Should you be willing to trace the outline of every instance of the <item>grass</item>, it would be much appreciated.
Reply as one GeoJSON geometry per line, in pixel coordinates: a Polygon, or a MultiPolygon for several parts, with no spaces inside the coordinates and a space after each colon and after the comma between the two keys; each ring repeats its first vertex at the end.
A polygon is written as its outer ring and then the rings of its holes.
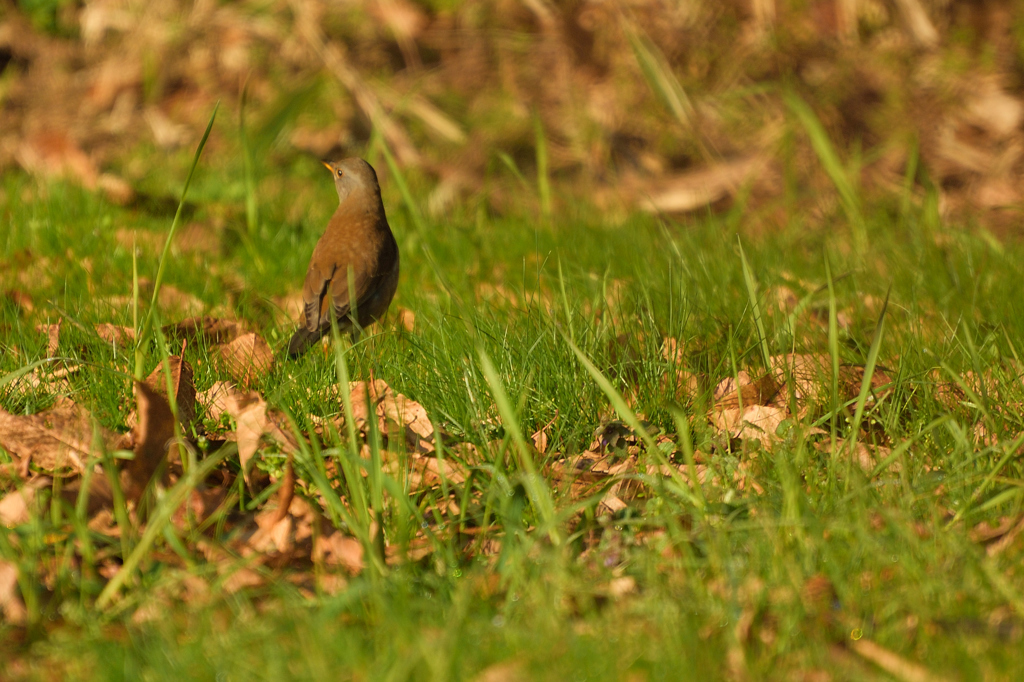
{"type": "MultiPolygon", "coordinates": [[[[881,670],[853,651],[866,638],[949,679],[1006,679],[1023,669],[1024,595],[1020,540],[991,558],[967,533],[977,523],[1019,516],[1024,506],[1024,465],[1017,451],[1024,394],[1018,361],[1024,335],[1024,247],[937,222],[928,201],[870,205],[857,199],[856,249],[846,230],[805,228],[736,242],[737,216],[702,216],[679,223],[639,214],[614,225],[586,207],[559,210],[492,216],[468,207],[437,220],[418,213],[416,178],[392,178],[379,162],[391,224],[402,248],[402,281],[394,305],[416,313],[411,333],[388,322],[350,349],[339,340],[329,355],[314,350],[295,363],[282,358],[293,323],[279,314],[276,298],[298,290],[312,246],[335,203],[333,187],[311,159],[264,183],[257,213],[226,177],[245,177],[242,168],[198,169],[183,220],[210,229],[217,246],[193,251],[176,242],[164,264],[164,283],[195,296],[214,314],[244,317],[279,351],[278,363],[254,388],[308,431],[310,416],[333,417],[353,407],[327,397],[340,376],[376,377],[418,402],[455,438],[494,448],[469,485],[477,499],[460,518],[502,544],[496,556],[470,555],[440,532],[429,559],[389,567],[374,562],[336,596],[306,592],[283,579],[254,591],[229,594],[202,555],[159,532],[181,487],[170,490],[125,561],[138,568],[121,595],[74,558],[74,538],[91,538],[95,552],[121,554],[121,547],[49,513],[0,535],[0,557],[19,566],[31,623],[26,629],[0,623],[0,675],[5,677],[204,678],[474,679],[486,667],[512,659],[525,679],[878,679],[881,670]],[[769,452],[724,438],[709,420],[714,385],[744,369],[755,374],[778,353],[819,352],[832,362],[882,368],[895,382],[889,397],[868,402],[868,380],[845,405],[828,381],[827,408],[780,428],[781,440],[769,452]],[[575,499],[543,475],[553,453],[582,453],[599,424],[622,419],[651,443],[644,456],[653,466],[679,451],[686,466],[701,452],[720,479],[692,490],[683,478],[636,475],[651,491],[614,515],[600,511],[598,498],[575,499]],[[861,473],[841,445],[865,439],[888,444],[900,470],[861,473]],[[704,377],[692,395],[666,389],[662,382],[680,368],[704,377]],[[950,409],[937,399],[937,382],[961,381],[967,398],[950,409]],[[529,435],[553,420],[547,459],[528,446],[529,435]],[[809,428],[816,417],[840,444],[822,452],[809,428]],[[775,303],[782,284],[805,300],[799,315],[775,303]],[[667,337],[684,349],[681,368],[662,353],[667,337]],[[196,577],[207,587],[189,598],[175,596],[196,577]],[[964,377],[968,371],[992,377],[980,392],[964,377]],[[983,424],[991,439],[976,442],[975,424],[983,424]],[[165,558],[184,550],[187,562],[165,558]]],[[[126,430],[135,357],[104,344],[90,329],[101,321],[131,326],[133,254],[118,229],[137,231],[139,277],[153,277],[171,216],[152,202],[121,209],[68,184],[41,185],[17,173],[0,178],[2,287],[29,292],[36,310],[27,316],[5,298],[0,309],[0,378],[46,357],[46,341],[33,325],[63,318],[58,361],[83,365],[70,379],[70,394],[109,428],[126,430]]],[[[351,434],[331,435],[296,458],[298,476],[323,492],[322,463],[333,456],[347,467],[335,518],[374,550],[371,522],[382,518],[389,543],[409,538],[432,518],[430,494],[405,495],[401,476],[360,475],[351,434]]],[[[35,413],[54,402],[53,388],[16,389],[0,385],[0,406],[14,413],[35,413]]],[[[210,349],[201,344],[187,348],[199,391],[221,378],[210,349]]],[[[284,459],[268,451],[259,465],[279,471],[284,459]]],[[[146,357],[156,365],[160,339],[150,339],[146,357]]],[[[373,463],[388,454],[372,437],[373,463]]]]}

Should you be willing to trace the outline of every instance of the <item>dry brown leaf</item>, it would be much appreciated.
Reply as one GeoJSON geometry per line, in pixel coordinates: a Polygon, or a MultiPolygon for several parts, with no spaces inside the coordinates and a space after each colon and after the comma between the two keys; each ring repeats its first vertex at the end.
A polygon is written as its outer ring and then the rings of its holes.
{"type": "Polygon", "coordinates": [[[3,615],[4,621],[13,625],[23,625],[27,617],[26,609],[21,597],[18,582],[18,568],[14,563],[0,559],[0,611],[3,615]]]}
{"type": "Polygon", "coordinates": [[[315,543],[312,557],[315,562],[321,562],[330,567],[340,568],[353,575],[358,575],[364,569],[364,550],[362,544],[357,540],[338,531],[318,537],[315,543]]]}
{"type": "Polygon", "coordinates": [[[408,332],[413,332],[415,328],[415,313],[407,308],[400,307],[397,312],[398,320],[398,324],[408,332]]]}
{"type": "Polygon", "coordinates": [[[107,323],[95,324],[95,331],[100,338],[107,343],[120,348],[127,348],[134,345],[135,335],[135,330],[131,328],[107,323]]]}
{"type": "Polygon", "coordinates": [[[2,296],[13,304],[19,313],[30,314],[34,311],[34,304],[32,296],[26,292],[18,289],[8,289],[3,292],[2,296]]]}
{"type": "Polygon", "coordinates": [[[192,344],[202,341],[208,345],[227,344],[246,332],[246,327],[244,322],[234,319],[215,318],[208,316],[200,317],[190,317],[172,325],[168,325],[163,328],[164,334],[177,340],[186,340],[192,344]]]}
{"type": "Polygon", "coordinates": [[[306,500],[299,497],[293,497],[284,515],[275,507],[271,506],[259,512],[255,518],[257,529],[249,539],[242,550],[243,555],[248,556],[255,552],[262,554],[275,552],[293,558],[300,556],[311,558],[313,548],[312,544],[315,530],[319,525],[319,516],[306,500]]]}
{"type": "Polygon", "coordinates": [[[135,457],[122,466],[120,478],[122,487],[127,498],[136,501],[140,500],[151,479],[165,461],[169,445],[174,437],[175,420],[167,400],[145,383],[135,382],[134,386],[137,405],[138,423],[134,430],[135,457]]]}
{"type": "Polygon", "coordinates": [[[651,212],[677,213],[686,212],[709,205],[734,193],[751,177],[765,165],[765,160],[759,156],[751,156],[737,160],[722,163],[709,167],[658,180],[649,188],[645,186],[643,192],[637,191],[637,204],[641,209],[651,212]]]}
{"type": "Polygon", "coordinates": [[[781,387],[772,374],[768,374],[754,380],[745,370],[740,370],[736,377],[729,377],[721,381],[714,389],[713,396],[716,411],[739,407],[741,402],[744,408],[755,405],[768,405],[778,393],[781,387]]]}
{"type": "Polygon", "coordinates": [[[266,435],[276,442],[284,453],[294,453],[297,449],[298,445],[293,436],[282,428],[284,421],[280,415],[269,410],[266,403],[256,391],[241,391],[228,382],[217,382],[208,390],[198,395],[198,399],[206,408],[212,419],[219,420],[222,414],[227,413],[235,421],[236,427],[235,439],[238,445],[240,463],[245,481],[249,483],[248,473],[251,460],[258,450],[262,437],[266,435]]]}
{"type": "Polygon", "coordinates": [[[238,337],[228,344],[220,346],[218,350],[229,372],[240,384],[248,386],[256,382],[270,371],[274,363],[273,352],[267,343],[260,335],[253,333],[247,333],[238,337]]]}
{"type": "MultiPolygon", "coordinates": [[[[468,474],[458,463],[451,459],[441,459],[431,456],[415,456],[409,458],[405,467],[408,478],[408,484],[411,491],[416,491],[433,487],[441,484],[442,478],[450,485],[459,485],[465,482],[468,474]]],[[[397,461],[385,463],[384,469],[391,475],[399,478],[403,473],[401,463],[397,461]]]]}
{"type": "MultiPolygon", "coordinates": [[[[179,356],[175,355],[167,358],[170,375],[172,393],[177,405],[179,423],[186,429],[194,422],[196,414],[196,392],[193,380],[194,375],[191,365],[179,356]]],[[[145,383],[157,393],[166,398],[168,394],[167,389],[167,379],[163,362],[161,362],[146,379],[145,383]]]]}
{"type": "Polygon", "coordinates": [[[70,469],[78,473],[83,473],[86,457],[93,452],[94,438],[98,437],[100,445],[108,450],[116,449],[120,437],[96,424],[89,412],[71,401],[63,401],[59,406],[48,411],[32,415],[13,415],[0,408],[0,446],[15,458],[23,472],[27,473],[30,462],[43,471],[52,472],[70,469]]]}
{"type": "Polygon", "coordinates": [[[182,253],[206,253],[217,255],[221,248],[221,231],[211,225],[194,222],[188,224],[181,228],[173,244],[173,248],[182,253]]]}
{"type": "Polygon", "coordinates": [[[93,161],[66,132],[56,131],[42,131],[24,138],[16,154],[18,161],[26,171],[43,177],[70,176],[89,189],[96,186],[99,173],[93,161]]]}
{"type": "Polygon", "coordinates": [[[421,438],[428,439],[432,438],[434,434],[434,429],[424,408],[418,403],[401,394],[396,394],[388,387],[377,407],[378,416],[384,417],[396,424],[407,428],[421,438]]]}
{"type": "Polygon", "coordinates": [[[1024,531],[1024,517],[1017,519],[1010,517],[1003,517],[997,527],[991,527],[985,522],[980,523],[972,529],[969,535],[972,541],[986,544],[986,552],[988,556],[995,556],[1006,550],[1024,531]]]}
{"type": "Polygon", "coordinates": [[[205,391],[196,394],[197,402],[206,409],[210,419],[214,421],[219,421],[222,415],[226,412],[228,396],[237,391],[234,385],[230,382],[222,381],[218,381],[205,391]]]}
{"type": "Polygon", "coordinates": [[[47,356],[52,357],[58,355],[60,330],[63,321],[58,321],[57,323],[51,324],[41,324],[36,327],[37,331],[47,336],[47,356]]]}
{"type": "Polygon", "coordinates": [[[19,489],[13,490],[0,498],[0,523],[7,527],[12,527],[29,522],[31,517],[30,510],[34,502],[37,490],[50,486],[53,480],[48,477],[38,477],[29,481],[19,489]]]}
{"type": "Polygon", "coordinates": [[[786,404],[792,396],[799,407],[820,402],[831,393],[832,362],[830,356],[823,354],[785,354],[771,357],[775,383],[789,389],[782,390],[775,398],[779,406],[786,404]]]}
{"type": "Polygon", "coordinates": [[[393,390],[385,381],[379,379],[372,382],[360,381],[350,382],[350,397],[356,429],[365,432],[367,427],[368,407],[372,407],[379,420],[378,426],[382,433],[392,433],[395,428],[402,430],[407,444],[415,449],[433,450],[431,443],[435,435],[433,426],[425,410],[420,404],[393,390]],[[424,440],[431,447],[422,448],[418,447],[424,440]]]}
{"type": "Polygon", "coordinates": [[[758,441],[765,450],[781,439],[775,434],[779,426],[789,415],[787,410],[775,407],[759,405],[753,405],[742,409],[736,408],[715,411],[712,416],[712,422],[719,431],[728,433],[730,437],[758,441]]]}

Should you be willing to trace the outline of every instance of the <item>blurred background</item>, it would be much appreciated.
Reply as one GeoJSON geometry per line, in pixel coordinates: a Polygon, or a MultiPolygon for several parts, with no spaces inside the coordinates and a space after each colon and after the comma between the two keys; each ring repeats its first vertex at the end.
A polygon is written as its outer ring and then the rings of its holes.
{"type": "Polygon", "coordinates": [[[257,0],[221,3],[214,0],[0,0],[0,171],[64,177],[126,205],[173,206],[195,147],[218,99],[221,110],[202,164],[225,180],[208,199],[223,202],[225,222],[244,221],[247,182],[261,202],[285,197],[282,220],[297,220],[305,190],[293,171],[319,158],[370,155],[385,183],[387,155],[408,179],[422,212],[435,217],[452,213],[536,211],[538,215],[565,215],[593,209],[613,223],[636,211],[653,211],[679,218],[743,206],[742,231],[828,228],[856,217],[855,203],[897,208],[903,202],[930,202],[940,218],[999,236],[1021,234],[1024,94],[1024,0],[492,0],[257,0]]]}

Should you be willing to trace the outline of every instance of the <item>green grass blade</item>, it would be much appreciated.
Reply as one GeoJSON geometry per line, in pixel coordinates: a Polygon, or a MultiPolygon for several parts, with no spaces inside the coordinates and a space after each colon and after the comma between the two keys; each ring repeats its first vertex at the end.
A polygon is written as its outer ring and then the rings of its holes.
{"type": "Polygon", "coordinates": [[[853,234],[855,251],[859,254],[864,252],[868,245],[865,222],[863,216],[860,200],[856,187],[826,131],[824,127],[809,105],[794,92],[789,91],[784,94],[785,102],[804,129],[819,160],[840,195],[840,200],[851,226],[853,234]]]}
{"type": "Polygon", "coordinates": [[[382,135],[377,137],[378,145],[385,159],[386,164],[394,180],[416,230],[418,234],[422,237],[426,230],[425,224],[417,202],[411,192],[405,177],[382,135]]]}
{"type": "Polygon", "coordinates": [[[488,384],[502,420],[514,443],[518,457],[519,466],[525,474],[523,483],[536,507],[542,525],[542,529],[556,546],[562,543],[562,532],[555,526],[556,515],[550,491],[540,475],[507,394],[493,363],[483,347],[479,346],[477,350],[481,369],[488,384]]]}
{"type": "Polygon", "coordinates": [[[853,421],[851,425],[849,453],[852,459],[855,448],[867,400],[872,388],[872,379],[876,366],[884,330],[884,325],[890,294],[888,290],[879,317],[876,324],[872,341],[868,354],[860,389],[855,406],[853,421]]]}
{"type": "Polygon", "coordinates": [[[144,375],[144,346],[147,341],[160,290],[169,258],[172,241],[175,233],[180,223],[186,197],[201,155],[211,132],[219,107],[219,100],[212,112],[206,128],[198,146],[191,164],[173,220],[162,250],[154,283],[150,306],[141,330],[137,330],[135,354],[135,379],[141,381],[144,375]]]}
{"type": "Polygon", "coordinates": [[[552,206],[550,182],[548,166],[548,154],[546,137],[540,115],[535,111],[533,117],[533,121],[535,137],[535,148],[537,172],[537,181],[538,195],[540,199],[542,216],[545,221],[550,221],[552,214],[552,206]]]}
{"type": "Polygon", "coordinates": [[[831,362],[831,411],[833,416],[830,422],[830,440],[831,454],[834,460],[836,454],[837,432],[837,425],[840,408],[839,377],[840,362],[839,349],[837,303],[835,289],[835,284],[832,276],[830,263],[826,254],[825,261],[825,269],[829,299],[828,340],[829,355],[831,362]]]}
{"type": "Polygon", "coordinates": [[[744,252],[741,239],[737,236],[737,241],[748,298],[751,308],[759,341],[759,346],[766,373],[772,371],[771,354],[769,347],[757,291],[757,284],[744,252]]]}
{"type": "Polygon", "coordinates": [[[151,514],[145,530],[129,556],[125,559],[121,568],[107,584],[97,599],[95,608],[102,610],[107,606],[130,577],[154,544],[175,512],[186,499],[189,493],[215,468],[229,455],[237,452],[237,445],[229,443],[197,464],[160,499],[153,514],[151,514]]]}

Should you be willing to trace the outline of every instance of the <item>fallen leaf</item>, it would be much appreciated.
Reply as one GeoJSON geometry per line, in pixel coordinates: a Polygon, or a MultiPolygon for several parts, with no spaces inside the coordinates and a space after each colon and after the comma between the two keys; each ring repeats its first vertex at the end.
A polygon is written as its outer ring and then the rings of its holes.
{"type": "Polygon", "coordinates": [[[399,325],[408,332],[413,332],[415,328],[415,313],[409,309],[400,307],[397,312],[399,325]]]}
{"type": "Polygon", "coordinates": [[[186,340],[190,343],[195,344],[201,341],[208,345],[224,344],[229,343],[246,332],[245,324],[238,320],[232,319],[216,318],[208,316],[190,317],[172,325],[168,325],[163,328],[164,334],[176,340],[186,340]]]}
{"type": "Polygon", "coordinates": [[[259,553],[275,552],[292,559],[302,555],[308,559],[312,558],[314,529],[319,525],[318,514],[308,502],[300,497],[293,497],[284,515],[275,507],[267,508],[258,513],[255,518],[257,529],[248,540],[242,551],[242,555],[250,555],[254,552],[259,553]]]}
{"type": "Polygon", "coordinates": [[[95,423],[90,413],[73,402],[63,401],[61,405],[48,411],[31,415],[13,415],[0,408],[0,447],[15,457],[23,471],[27,472],[30,462],[43,471],[52,472],[69,469],[79,473],[83,472],[87,456],[94,452],[94,438],[98,437],[100,445],[108,450],[115,449],[121,437],[95,423]]]}
{"type": "Polygon", "coordinates": [[[135,337],[135,330],[131,328],[107,323],[96,324],[94,328],[98,336],[107,343],[120,348],[128,348],[134,345],[135,337]]]}
{"type": "Polygon", "coordinates": [[[58,353],[60,332],[62,321],[56,323],[39,325],[35,328],[39,332],[46,335],[47,339],[47,357],[55,357],[58,353]]]}
{"type": "Polygon", "coordinates": [[[26,609],[21,597],[18,582],[18,568],[14,563],[0,559],[0,609],[6,622],[13,625],[23,625],[27,617],[26,609]]]}
{"type": "Polygon", "coordinates": [[[10,301],[20,313],[31,314],[34,309],[34,303],[31,295],[19,289],[9,289],[3,292],[3,297],[10,301]]]}
{"type": "Polygon", "coordinates": [[[637,205],[643,210],[651,212],[679,213],[691,211],[713,203],[735,193],[742,185],[765,165],[765,160],[757,156],[752,156],[733,161],[720,163],[710,167],[684,173],[655,181],[651,187],[637,193],[637,205]]]}
{"type": "Polygon", "coordinates": [[[29,522],[31,518],[30,509],[34,502],[37,490],[48,487],[52,484],[52,479],[48,477],[36,477],[19,488],[8,493],[0,500],[0,523],[7,527],[12,527],[29,522]]]}
{"type": "Polygon", "coordinates": [[[140,499],[153,476],[165,461],[168,447],[174,436],[174,418],[167,400],[145,383],[134,382],[137,405],[138,423],[134,431],[135,457],[124,464],[121,469],[121,484],[127,498],[136,501],[140,499]]]}
{"type": "Polygon", "coordinates": [[[712,422],[719,431],[728,433],[730,438],[737,438],[758,441],[765,450],[780,439],[776,434],[779,425],[790,415],[787,410],[775,407],[760,405],[752,405],[743,409],[735,408],[715,411],[712,416],[712,422]]]}
{"type": "Polygon", "coordinates": [[[358,575],[364,569],[364,549],[362,544],[357,540],[338,531],[318,537],[315,543],[312,557],[315,562],[322,562],[327,566],[340,568],[353,575],[358,575]]]}
{"type": "Polygon", "coordinates": [[[27,172],[45,177],[66,176],[71,177],[90,190],[96,186],[99,173],[93,161],[65,131],[42,131],[24,138],[16,153],[17,160],[27,172]]]}
{"type": "MultiPolygon", "coordinates": [[[[196,392],[193,381],[193,371],[191,365],[179,356],[168,356],[166,361],[169,368],[172,393],[176,402],[179,422],[185,429],[194,422],[196,414],[196,392]]],[[[167,379],[162,361],[146,379],[145,383],[157,393],[166,399],[168,395],[167,388],[167,379]]]]}
{"type": "Polygon", "coordinates": [[[742,404],[744,408],[755,405],[768,405],[777,394],[781,388],[773,374],[766,374],[754,380],[745,370],[740,370],[735,377],[728,377],[720,382],[714,389],[713,396],[716,411],[737,408],[742,404]]]}
{"type": "Polygon", "coordinates": [[[396,424],[407,428],[419,437],[426,439],[432,438],[434,434],[434,429],[424,408],[418,403],[401,394],[397,394],[388,387],[377,407],[377,412],[379,416],[387,418],[396,424]]]}
{"type": "Polygon", "coordinates": [[[235,438],[238,446],[240,463],[245,481],[249,483],[248,473],[251,460],[256,453],[264,434],[274,440],[284,453],[294,453],[299,447],[293,436],[282,428],[285,419],[279,414],[269,410],[266,403],[256,391],[241,391],[228,382],[217,382],[209,390],[199,394],[198,399],[206,407],[212,419],[219,420],[222,414],[227,413],[235,421],[236,429],[235,438]]]}
{"type": "Polygon", "coordinates": [[[849,647],[856,653],[903,682],[938,682],[943,679],[917,663],[912,662],[885,648],[867,639],[860,639],[850,641],[849,647]]]}
{"type": "Polygon", "coordinates": [[[220,346],[218,350],[230,373],[239,383],[248,386],[267,375],[273,366],[273,352],[265,340],[256,333],[248,333],[240,336],[228,344],[220,346]]]}

